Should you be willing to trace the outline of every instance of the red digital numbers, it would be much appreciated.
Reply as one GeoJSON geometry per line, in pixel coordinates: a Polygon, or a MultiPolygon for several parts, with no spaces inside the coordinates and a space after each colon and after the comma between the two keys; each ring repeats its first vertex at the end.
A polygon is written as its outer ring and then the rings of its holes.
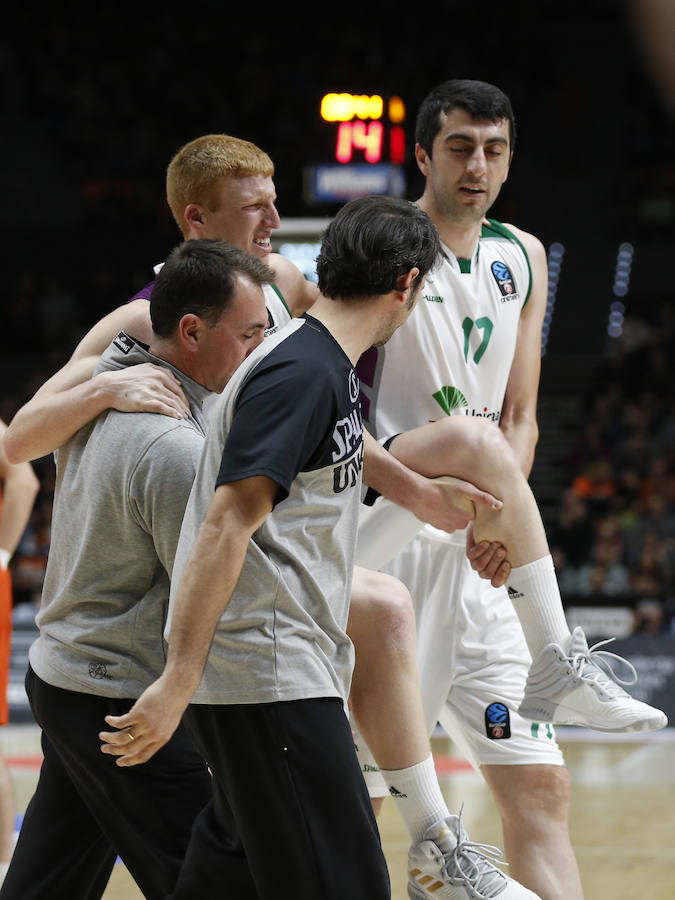
{"type": "Polygon", "coordinates": [[[341,122],[338,129],[336,152],[336,159],[341,163],[348,163],[352,161],[354,150],[363,151],[365,160],[370,163],[377,163],[382,159],[383,127],[381,122],[375,121],[367,123],[358,121],[341,122]]]}
{"type": "Polygon", "coordinates": [[[405,161],[405,133],[402,124],[405,118],[405,105],[399,97],[390,97],[386,103],[380,95],[354,95],[346,93],[333,93],[323,96],[321,104],[321,115],[324,120],[338,123],[335,157],[338,162],[344,164],[362,160],[375,164],[385,160],[395,165],[402,165],[405,161]],[[382,118],[387,119],[387,127],[383,123],[382,118]]]}

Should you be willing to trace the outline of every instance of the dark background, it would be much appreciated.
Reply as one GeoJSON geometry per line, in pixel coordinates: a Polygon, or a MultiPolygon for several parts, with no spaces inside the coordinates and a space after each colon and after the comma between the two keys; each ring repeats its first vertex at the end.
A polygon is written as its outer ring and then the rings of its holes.
{"type": "MultiPolygon", "coordinates": [[[[0,35],[0,224],[3,328],[0,334],[0,417],[6,421],[66,359],[85,330],[151,278],[151,268],[181,239],[163,198],[166,164],[181,145],[206,132],[225,132],[256,142],[273,157],[281,219],[331,216],[336,207],[307,205],[302,188],[306,165],[332,162],[336,128],[319,119],[320,98],[329,91],[400,96],[407,106],[407,197],[415,200],[423,186],[411,152],[415,107],[436,83],[455,76],[495,82],[512,98],[519,134],[510,177],[491,215],[537,234],[548,249],[559,243],[564,249],[542,368],[539,448],[531,480],[544,514],[566,598],[581,593],[579,571],[585,578],[585,603],[621,602],[636,611],[635,629],[648,630],[640,603],[655,600],[661,615],[655,630],[669,630],[675,609],[675,406],[672,383],[675,342],[672,265],[675,247],[674,62],[668,67],[649,51],[629,4],[620,0],[526,0],[498,3],[454,1],[397,9],[381,1],[358,5],[324,4],[302,13],[293,6],[204,2],[184,6],[141,4],[22,6],[5,10],[0,35]],[[616,298],[613,288],[618,249],[625,242],[633,246],[628,293],[616,298]],[[610,304],[621,302],[618,331],[608,336],[610,304]]],[[[48,550],[53,468],[51,457],[35,462],[44,488],[14,567],[17,597],[35,599],[48,550]]]]}
{"type": "MultiPolygon", "coordinates": [[[[28,271],[44,285],[74,293],[88,324],[123,299],[180,238],[164,202],[164,173],[170,157],[184,142],[209,131],[227,132],[255,141],[273,156],[281,218],[330,215],[333,207],[308,207],[303,198],[302,172],[305,164],[331,161],[336,128],[319,119],[320,98],[330,91],[402,96],[407,107],[408,195],[413,200],[422,188],[411,151],[414,110],[431,86],[449,77],[474,77],[498,83],[512,98],[519,130],[515,161],[493,215],[536,233],[547,246],[560,241],[565,248],[549,351],[596,352],[604,338],[619,243],[634,243],[630,303],[655,304],[671,297],[669,262],[675,234],[673,124],[658,80],[646,66],[630,8],[621,0],[529,0],[496,4],[451,0],[428,8],[395,10],[386,3],[317,7],[312,17],[287,8],[255,5],[243,13],[219,1],[156,8],[112,3],[109,8],[50,6],[38,13],[29,5],[7,12],[0,39],[2,146],[0,152],[0,219],[5,287],[10,291],[28,271]]],[[[25,306],[14,310],[1,342],[5,351],[36,350],[36,329],[25,306]]],[[[45,347],[69,336],[62,321],[40,339],[45,347]]]]}

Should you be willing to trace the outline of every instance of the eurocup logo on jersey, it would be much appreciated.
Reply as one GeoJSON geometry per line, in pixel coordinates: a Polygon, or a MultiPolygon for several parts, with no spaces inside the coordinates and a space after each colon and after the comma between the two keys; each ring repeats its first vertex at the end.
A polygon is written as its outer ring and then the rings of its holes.
{"type": "Polygon", "coordinates": [[[335,493],[340,493],[346,489],[357,485],[363,462],[363,431],[359,399],[360,388],[358,378],[352,369],[349,374],[348,389],[349,399],[353,407],[350,413],[336,422],[333,432],[333,440],[332,463],[339,463],[333,469],[333,488],[335,493]]]}
{"type": "Polygon", "coordinates": [[[485,709],[485,719],[486,733],[488,738],[494,740],[508,739],[511,735],[510,726],[510,715],[508,707],[504,704],[500,702],[493,702],[485,709]]]}
{"type": "Polygon", "coordinates": [[[514,280],[508,267],[502,261],[494,261],[491,265],[491,270],[493,275],[502,295],[502,302],[506,302],[518,299],[518,294],[514,280]]]}

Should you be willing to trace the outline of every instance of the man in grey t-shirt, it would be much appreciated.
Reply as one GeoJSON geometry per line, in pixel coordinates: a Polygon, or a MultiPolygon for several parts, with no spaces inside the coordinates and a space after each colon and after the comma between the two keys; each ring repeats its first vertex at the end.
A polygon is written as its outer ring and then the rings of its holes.
{"type": "Polygon", "coordinates": [[[105,720],[126,732],[103,732],[104,751],[118,756],[121,767],[144,762],[166,743],[191,700],[186,719],[213,772],[213,798],[194,824],[192,840],[172,899],[217,896],[225,884],[231,895],[278,899],[279,894],[335,900],[383,900],[390,895],[388,875],[368,794],[359,768],[345,708],[353,664],[352,646],[346,631],[361,484],[363,445],[356,361],[368,346],[384,342],[410,313],[438,250],[438,237],[427,216],[406,201],[371,197],[349,202],[328,226],[318,261],[320,296],[310,313],[266,340],[235,374],[212,411],[210,428],[181,532],[171,593],[168,661],[163,673],[126,715],[105,720]]]}
{"type": "Polygon", "coordinates": [[[213,392],[220,392],[238,365],[262,340],[267,316],[262,288],[274,275],[262,262],[220,241],[195,240],[184,243],[172,253],[158,278],[150,309],[153,328],[152,344],[147,348],[121,332],[100,360],[100,370],[120,369],[149,361],[168,370],[180,381],[190,410],[182,421],[158,414],[108,411],[75,434],[56,455],[57,479],[49,558],[38,622],[40,634],[30,650],[27,690],[36,721],[41,725],[44,760],[36,793],[29,804],[1,897],[27,900],[44,896],[93,899],[103,893],[118,853],[147,898],[163,898],[172,890],[187,846],[193,820],[210,796],[211,779],[204,761],[181,727],[154,759],[135,771],[124,771],[100,753],[98,734],[104,715],[124,713],[161,672],[166,658],[163,634],[169,599],[169,584],[182,518],[204,441],[203,400],[213,392]]]}

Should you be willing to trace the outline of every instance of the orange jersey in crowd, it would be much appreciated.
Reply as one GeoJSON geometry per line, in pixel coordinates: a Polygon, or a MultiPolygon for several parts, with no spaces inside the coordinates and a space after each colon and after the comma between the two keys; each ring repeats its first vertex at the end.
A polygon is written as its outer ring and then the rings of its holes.
{"type": "MultiPolygon", "coordinates": [[[[0,570],[0,725],[6,725],[9,719],[8,700],[8,689],[11,646],[12,604],[12,588],[9,570],[0,570]]],[[[1,495],[0,497],[0,511],[2,506],[1,495]]]]}

